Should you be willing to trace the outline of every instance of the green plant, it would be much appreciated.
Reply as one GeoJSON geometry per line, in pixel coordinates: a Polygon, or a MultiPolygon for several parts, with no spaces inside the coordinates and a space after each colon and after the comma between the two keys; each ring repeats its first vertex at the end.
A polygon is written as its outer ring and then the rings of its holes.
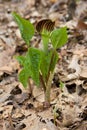
{"type": "Polygon", "coordinates": [[[43,90],[44,90],[45,98],[45,106],[49,106],[50,104],[50,93],[52,80],[54,75],[54,71],[56,64],[58,60],[58,54],[56,50],[64,45],[67,41],[67,34],[66,27],[63,27],[59,29],[56,29],[50,32],[45,29],[44,28],[41,34],[43,44],[43,48],[41,49],[33,47],[30,46],[30,41],[34,34],[35,30],[34,26],[28,21],[24,19],[19,15],[14,12],[13,14],[12,14],[17,23],[21,33],[21,35],[24,40],[28,46],[28,50],[25,55],[26,56],[18,56],[17,58],[19,62],[23,67],[19,75],[19,80],[23,85],[26,89],[28,82],[29,78],[32,78],[34,82],[37,86],[37,87],[42,86],[43,90]],[[50,50],[48,46],[49,44],[49,41],[52,47],[50,50]]]}
{"type": "Polygon", "coordinates": [[[64,83],[60,81],[59,84],[60,82],[59,86],[61,89],[61,91],[64,87],[64,83]]]}
{"type": "Polygon", "coordinates": [[[59,115],[57,112],[57,107],[56,106],[54,107],[52,112],[53,112],[54,123],[56,126],[56,120],[59,115]]]}

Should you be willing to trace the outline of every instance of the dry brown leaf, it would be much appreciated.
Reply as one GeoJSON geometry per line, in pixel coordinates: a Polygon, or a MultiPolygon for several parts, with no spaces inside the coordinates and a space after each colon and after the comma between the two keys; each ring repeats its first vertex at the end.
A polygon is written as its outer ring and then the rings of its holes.
{"type": "MultiPolygon", "coordinates": [[[[8,83],[8,85],[6,85],[3,83],[1,84],[4,84],[0,86],[3,90],[3,92],[0,96],[0,103],[1,103],[7,100],[11,95],[10,93],[15,86],[18,85],[18,82],[17,82],[13,81],[15,82],[10,83],[12,82],[8,83]]],[[[9,80],[10,80],[10,79],[9,78],[9,80]]]]}
{"type": "Polygon", "coordinates": [[[11,125],[13,124],[11,124],[7,121],[4,120],[3,123],[3,130],[15,130],[15,128],[11,125]]]}
{"type": "Polygon", "coordinates": [[[35,86],[34,85],[33,92],[34,93],[32,93],[35,99],[40,102],[44,102],[44,93],[41,87],[39,88],[38,88],[35,86]]]}
{"type": "Polygon", "coordinates": [[[73,19],[73,18],[75,15],[76,5],[77,7],[76,2],[75,0],[68,0],[67,2],[68,8],[67,6],[68,10],[69,19],[73,19]]]}
{"type": "MultiPolygon", "coordinates": [[[[3,49],[0,53],[0,74],[2,71],[2,74],[5,72],[9,74],[10,74],[16,69],[13,69],[17,67],[16,66],[18,67],[18,65],[17,61],[16,61],[12,59],[15,49],[15,47],[11,46],[10,47],[10,43],[8,46],[5,42],[5,39],[4,41],[2,37],[2,39],[3,43],[2,48],[4,44],[5,49],[4,47],[3,49]],[[14,67],[14,66],[15,66],[16,67],[14,67]]],[[[9,37],[9,39],[10,39],[10,38],[9,37]]],[[[7,42],[7,41],[6,40],[6,42],[7,42]]],[[[10,40],[10,42],[11,42],[11,41],[10,40]]]]}
{"type": "Polygon", "coordinates": [[[12,118],[17,119],[17,118],[21,118],[23,116],[22,109],[23,108],[16,108],[15,113],[13,113],[12,118]]]}
{"type": "Polygon", "coordinates": [[[70,74],[66,77],[71,80],[71,79],[75,79],[78,78],[81,72],[81,68],[79,64],[78,65],[79,57],[78,55],[74,55],[68,67],[68,69],[74,69],[75,71],[75,73],[71,74],[70,74]]]}
{"type": "Polygon", "coordinates": [[[34,119],[33,121],[32,119],[31,125],[23,129],[24,130],[59,130],[51,121],[47,121],[46,119],[46,123],[43,123],[38,120],[40,119],[34,119]]]}
{"type": "Polygon", "coordinates": [[[79,127],[75,130],[87,130],[87,122],[85,121],[81,123],[79,123],[79,127]]]}
{"type": "MultiPolygon", "coordinates": [[[[83,17],[85,16],[83,15],[85,12],[86,10],[87,12],[87,1],[82,1],[84,0],[80,1],[76,9],[76,15],[78,19],[82,16],[83,17]]],[[[87,14],[87,13],[86,13],[86,14],[87,14]]]]}
{"type": "Polygon", "coordinates": [[[0,124],[0,130],[5,130],[3,128],[3,124],[0,124]]]}
{"type": "Polygon", "coordinates": [[[74,29],[72,28],[76,27],[76,21],[78,20],[71,20],[67,22],[64,24],[59,26],[66,26],[70,29],[74,29]]]}
{"type": "Polygon", "coordinates": [[[11,114],[13,107],[13,105],[4,106],[6,105],[2,106],[3,112],[3,117],[5,120],[8,116],[8,114],[11,114]]]}
{"type": "Polygon", "coordinates": [[[1,73],[2,71],[1,75],[4,73],[11,74],[13,71],[11,67],[9,66],[4,66],[0,68],[1,73]]]}
{"type": "Polygon", "coordinates": [[[77,27],[75,27],[79,30],[87,30],[87,24],[85,23],[83,22],[85,21],[79,20],[77,24],[77,27]]]}
{"type": "Polygon", "coordinates": [[[19,62],[18,64],[17,60],[11,60],[13,59],[7,60],[9,59],[5,60],[4,60],[1,67],[0,68],[0,76],[4,75],[2,74],[4,73],[11,74],[15,71],[19,69],[20,67],[19,62]],[[5,64],[6,61],[6,66],[5,64]],[[3,64],[4,62],[4,66],[3,64]]]}
{"type": "Polygon", "coordinates": [[[27,126],[22,130],[31,130],[32,127],[34,127],[35,129],[36,130],[36,129],[34,123],[35,121],[37,123],[38,118],[37,118],[36,114],[32,112],[32,114],[26,118],[21,121],[21,123],[23,123],[27,126]]]}
{"type": "Polygon", "coordinates": [[[10,93],[2,93],[4,94],[0,95],[0,103],[4,102],[5,100],[6,102],[6,98],[7,100],[9,96],[10,98],[10,93]]]}
{"type": "Polygon", "coordinates": [[[29,99],[29,94],[27,93],[21,93],[23,94],[18,94],[14,96],[16,102],[20,103],[19,104],[24,102],[25,100],[29,99]]]}
{"type": "Polygon", "coordinates": [[[80,77],[85,78],[87,78],[87,67],[86,66],[82,66],[81,69],[80,77]]]}

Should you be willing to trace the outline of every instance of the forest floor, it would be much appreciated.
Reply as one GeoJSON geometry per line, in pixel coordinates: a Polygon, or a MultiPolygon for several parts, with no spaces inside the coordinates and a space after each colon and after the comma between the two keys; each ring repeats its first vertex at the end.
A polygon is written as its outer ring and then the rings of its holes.
{"type": "MultiPolygon", "coordinates": [[[[66,1],[60,0],[0,0],[0,130],[87,130],[87,0],[78,0],[75,4],[74,0],[64,0],[66,1]],[[68,32],[68,40],[67,44],[62,47],[62,48],[58,50],[59,56],[59,60],[55,70],[54,78],[52,83],[51,96],[51,104],[49,109],[43,109],[44,95],[42,89],[37,89],[31,79],[32,87],[32,97],[29,88],[24,89],[22,85],[18,80],[18,74],[21,69],[21,67],[15,57],[26,52],[27,48],[25,43],[22,39],[17,25],[14,20],[11,13],[14,11],[18,13],[26,19],[31,21],[35,25],[40,20],[44,18],[49,19],[55,21],[55,29],[63,26],[67,26],[68,32]],[[63,86],[62,88],[60,82],[62,82],[63,86]]],[[[30,43],[34,46],[38,43],[38,48],[40,45],[40,37],[36,34],[30,43]]]]}

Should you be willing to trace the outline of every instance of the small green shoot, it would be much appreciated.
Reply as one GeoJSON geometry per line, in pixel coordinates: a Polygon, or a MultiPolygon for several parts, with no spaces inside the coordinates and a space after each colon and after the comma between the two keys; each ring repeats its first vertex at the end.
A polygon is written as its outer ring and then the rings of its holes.
{"type": "Polygon", "coordinates": [[[62,81],[58,82],[60,83],[59,86],[61,89],[61,91],[64,87],[64,83],[62,81]]]}
{"type": "Polygon", "coordinates": [[[57,112],[57,107],[55,107],[54,106],[53,111],[54,123],[56,126],[56,120],[59,115],[57,112]]]}
{"type": "Polygon", "coordinates": [[[34,82],[37,86],[37,87],[42,86],[43,90],[44,90],[45,100],[45,106],[47,103],[49,107],[50,105],[50,93],[52,81],[54,75],[54,71],[56,64],[58,60],[58,54],[57,49],[61,47],[65,44],[66,44],[67,40],[67,31],[66,27],[63,27],[59,29],[54,29],[53,31],[49,32],[46,30],[45,30],[41,33],[43,48],[41,49],[29,46],[30,41],[34,35],[34,30],[35,30],[34,26],[30,21],[26,20],[19,15],[14,12],[13,14],[12,14],[14,18],[17,23],[20,30],[21,35],[23,39],[27,45],[28,46],[28,50],[25,55],[26,56],[18,56],[17,59],[22,66],[23,67],[20,73],[19,74],[19,80],[23,85],[26,88],[29,82],[29,78],[32,78],[34,82]],[[50,49],[49,46],[49,40],[52,47],[50,49]]]}

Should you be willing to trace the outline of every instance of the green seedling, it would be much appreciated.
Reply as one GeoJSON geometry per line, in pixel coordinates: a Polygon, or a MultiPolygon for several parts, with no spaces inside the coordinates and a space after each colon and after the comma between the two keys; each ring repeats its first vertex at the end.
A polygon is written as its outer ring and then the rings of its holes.
{"type": "Polygon", "coordinates": [[[64,83],[62,81],[58,82],[60,83],[59,86],[61,89],[61,91],[64,87],[64,83]]]}
{"type": "Polygon", "coordinates": [[[23,67],[20,73],[19,74],[19,80],[23,85],[26,88],[29,82],[29,78],[33,78],[32,79],[38,88],[40,85],[43,88],[45,97],[45,101],[44,106],[50,106],[50,93],[52,81],[54,74],[55,67],[58,60],[58,54],[57,49],[63,46],[67,41],[67,31],[66,27],[58,28],[60,29],[55,29],[52,31],[50,31],[50,32],[45,29],[41,32],[41,36],[42,40],[43,48],[41,49],[30,46],[30,41],[34,35],[35,31],[35,29],[33,25],[30,21],[26,20],[19,15],[14,12],[13,14],[12,14],[17,23],[20,30],[21,35],[23,39],[26,43],[28,47],[28,51],[26,52],[25,56],[18,56],[17,59],[22,66],[23,67]],[[49,45],[50,43],[52,47],[50,48],[49,49],[49,45]]]}
{"type": "Polygon", "coordinates": [[[56,120],[59,115],[57,112],[57,107],[54,107],[53,109],[53,113],[54,123],[56,126],[56,120]]]}

